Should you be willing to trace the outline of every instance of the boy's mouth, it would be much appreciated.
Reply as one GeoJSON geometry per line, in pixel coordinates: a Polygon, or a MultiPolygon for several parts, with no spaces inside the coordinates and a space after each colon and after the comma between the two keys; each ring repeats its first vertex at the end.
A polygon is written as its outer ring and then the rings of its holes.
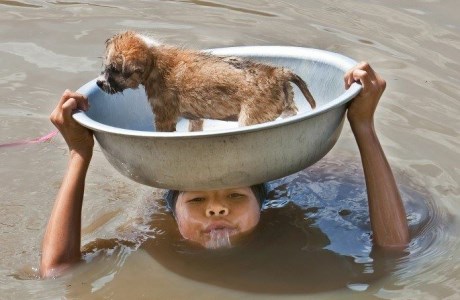
{"type": "Polygon", "coordinates": [[[238,233],[237,227],[227,222],[223,221],[217,221],[210,224],[203,230],[203,234],[204,234],[206,238],[205,247],[209,249],[215,249],[228,248],[232,247],[230,237],[238,233]]]}
{"type": "Polygon", "coordinates": [[[206,241],[205,246],[208,249],[216,249],[231,248],[232,244],[230,238],[232,235],[236,234],[236,230],[222,227],[217,227],[215,228],[210,230],[207,234],[210,238],[206,241]]]}
{"type": "Polygon", "coordinates": [[[223,231],[236,232],[237,230],[238,229],[234,226],[225,222],[213,222],[205,228],[203,232],[206,234],[209,234],[214,231],[223,231]]]}

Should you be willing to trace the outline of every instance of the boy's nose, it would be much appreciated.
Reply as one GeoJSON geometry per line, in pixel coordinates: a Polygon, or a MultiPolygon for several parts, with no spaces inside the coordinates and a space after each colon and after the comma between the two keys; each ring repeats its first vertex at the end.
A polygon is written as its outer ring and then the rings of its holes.
{"type": "Polygon", "coordinates": [[[206,215],[207,217],[220,216],[227,216],[229,212],[229,210],[228,208],[221,205],[214,205],[212,206],[207,208],[206,211],[206,215]]]}

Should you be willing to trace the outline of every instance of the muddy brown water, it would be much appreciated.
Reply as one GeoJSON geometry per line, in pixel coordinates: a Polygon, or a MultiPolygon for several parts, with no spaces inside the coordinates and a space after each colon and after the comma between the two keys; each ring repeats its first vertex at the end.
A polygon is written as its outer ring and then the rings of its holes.
{"type": "Polygon", "coordinates": [[[460,5],[455,0],[395,1],[186,1],[0,1],[0,144],[42,136],[54,130],[47,118],[65,88],[76,89],[100,73],[104,41],[116,31],[131,29],[151,33],[166,42],[199,49],[243,45],[285,45],[317,48],[341,53],[358,61],[367,60],[387,81],[387,89],[376,114],[376,127],[403,194],[413,239],[405,254],[394,256],[371,248],[365,198],[365,190],[356,146],[347,124],[335,148],[320,162],[308,170],[271,183],[272,193],[264,211],[266,232],[239,250],[231,252],[204,253],[190,248],[175,236],[174,224],[159,202],[162,193],[129,181],[111,167],[97,148],[89,171],[83,211],[83,243],[89,251],[84,263],[58,279],[40,280],[35,277],[45,225],[66,165],[67,149],[60,135],[50,142],[0,149],[0,299],[52,299],[56,298],[109,299],[176,299],[305,298],[339,299],[460,299],[459,147],[460,23],[457,12],[460,5]]]}

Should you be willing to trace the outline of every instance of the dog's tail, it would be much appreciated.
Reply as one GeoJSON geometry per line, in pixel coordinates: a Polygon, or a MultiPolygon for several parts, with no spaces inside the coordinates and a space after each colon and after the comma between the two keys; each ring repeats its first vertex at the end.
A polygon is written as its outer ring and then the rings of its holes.
{"type": "Polygon", "coordinates": [[[309,103],[313,110],[316,106],[316,103],[307,86],[307,85],[303,79],[301,78],[296,74],[292,72],[289,72],[289,76],[288,80],[292,82],[298,86],[302,93],[309,103]]]}

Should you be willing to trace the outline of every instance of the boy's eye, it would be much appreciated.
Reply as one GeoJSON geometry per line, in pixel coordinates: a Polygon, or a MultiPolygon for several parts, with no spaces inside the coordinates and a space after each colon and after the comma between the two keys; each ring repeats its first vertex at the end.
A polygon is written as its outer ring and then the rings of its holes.
{"type": "Polygon", "coordinates": [[[191,199],[190,199],[186,202],[193,202],[191,203],[195,202],[195,203],[199,202],[204,201],[204,198],[202,197],[196,197],[191,199]]]}
{"type": "Polygon", "coordinates": [[[228,197],[232,199],[240,199],[240,198],[244,197],[244,195],[237,193],[231,193],[228,197]]]}

